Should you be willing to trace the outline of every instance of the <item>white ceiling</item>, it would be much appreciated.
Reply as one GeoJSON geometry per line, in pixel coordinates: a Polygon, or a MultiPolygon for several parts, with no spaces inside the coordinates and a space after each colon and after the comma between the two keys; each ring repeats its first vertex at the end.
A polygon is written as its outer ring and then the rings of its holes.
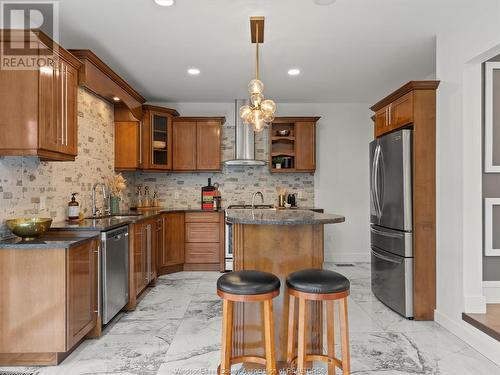
{"type": "Polygon", "coordinates": [[[225,102],[247,96],[246,87],[254,72],[254,46],[250,44],[249,16],[262,15],[266,17],[265,42],[261,47],[261,78],[265,85],[264,95],[280,102],[373,102],[408,80],[429,78],[435,70],[435,36],[439,21],[436,10],[438,1],[432,0],[338,0],[331,6],[316,6],[313,0],[176,0],[174,7],[159,7],[151,0],[60,0],[60,41],[65,48],[89,48],[150,101],[159,102],[225,102]],[[287,76],[287,70],[293,67],[300,67],[302,74],[296,77],[287,76]],[[190,67],[198,67],[201,71],[200,76],[189,76],[185,71],[190,67]]]}

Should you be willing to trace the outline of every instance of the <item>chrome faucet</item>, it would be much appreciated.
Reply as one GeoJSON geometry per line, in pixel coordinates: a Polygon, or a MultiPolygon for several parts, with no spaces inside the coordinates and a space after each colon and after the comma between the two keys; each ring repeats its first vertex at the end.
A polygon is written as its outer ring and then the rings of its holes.
{"type": "Polygon", "coordinates": [[[252,196],[252,202],[251,200],[252,209],[254,209],[254,205],[255,197],[260,194],[261,200],[262,205],[264,202],[264,198],[262,192],[258,191],[259,192],[255,192],[252,196]]]}
{"type": "Polygon", "coordinates": [[[104,183],[100,182],[96,182],[92,187],[92,215],[93,217],[97,217],[100,212],[101,214],[100,209],[97,208],[96,203],[96,188],[100,185],[102,189],[102,194],[104,205],[104,215],[108,215],[110,211],[109,206],[107,203],[107,199],[106,186],[104,183]]]}

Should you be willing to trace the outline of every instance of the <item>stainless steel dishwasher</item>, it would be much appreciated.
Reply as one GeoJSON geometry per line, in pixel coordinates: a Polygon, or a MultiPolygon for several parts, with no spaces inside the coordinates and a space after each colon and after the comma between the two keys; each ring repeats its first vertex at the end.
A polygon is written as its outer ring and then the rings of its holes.
{"type": "Polygon", "coordinates": [[[129,295],[128,291],[129,265],[128,226],[124,226],[101,233],[101,240],[102,248],[101,255],[102,289],[102,323],[106,324],[128,303],[129,295]]]}

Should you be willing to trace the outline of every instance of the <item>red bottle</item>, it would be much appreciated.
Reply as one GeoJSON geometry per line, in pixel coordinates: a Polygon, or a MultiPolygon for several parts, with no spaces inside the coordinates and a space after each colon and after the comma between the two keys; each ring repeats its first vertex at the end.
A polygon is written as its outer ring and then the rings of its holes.
{"type": "Polygon", "coordinates": [[[208,178],[208,186],[206,186],[202,187],[201,192],[201,208],[204,210],[213,210],[213,207],[214,197],[216,189],[215,187],[211,185],[211,178],[208,178]]]}

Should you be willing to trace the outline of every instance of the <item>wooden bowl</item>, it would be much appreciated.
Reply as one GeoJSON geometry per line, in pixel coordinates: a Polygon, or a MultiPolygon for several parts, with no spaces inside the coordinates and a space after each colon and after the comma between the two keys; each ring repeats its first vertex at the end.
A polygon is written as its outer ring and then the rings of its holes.
{"type": "Polygon", "coordinates": [[[18,218],[14,219],[6,220],[6,224],[13,234],[26,240],[31,240],[36,238],[40,236],[46,232],[50,227],[52,222],[52,218],[18,218]]]}

